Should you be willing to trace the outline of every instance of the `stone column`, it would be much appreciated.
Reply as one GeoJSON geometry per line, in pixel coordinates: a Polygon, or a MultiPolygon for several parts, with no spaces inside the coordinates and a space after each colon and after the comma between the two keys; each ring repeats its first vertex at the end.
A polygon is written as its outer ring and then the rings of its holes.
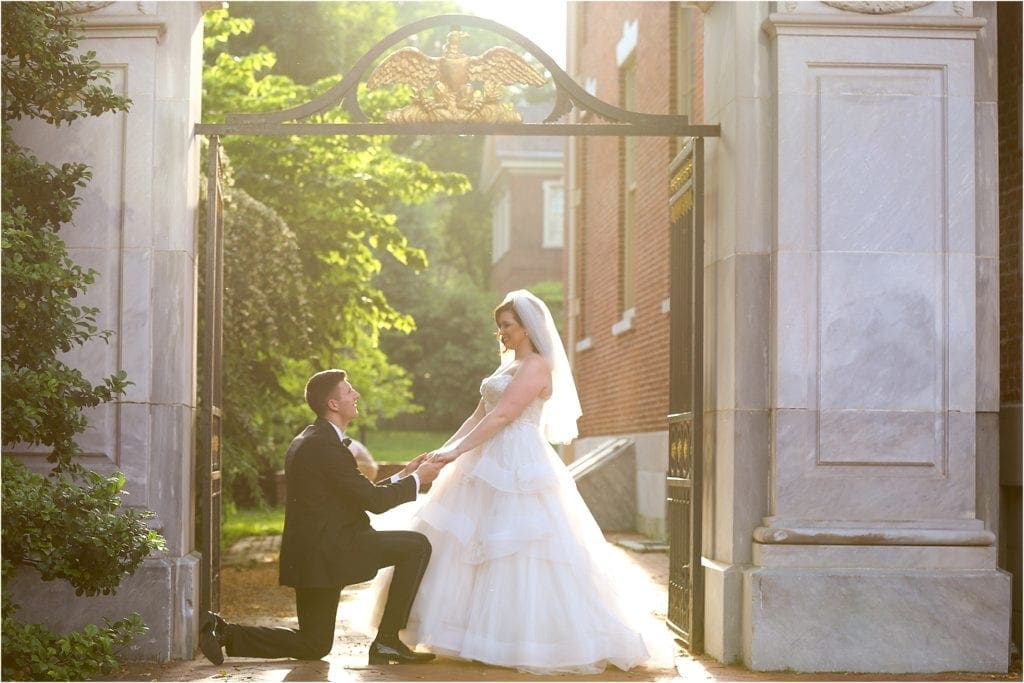
{"type": "MultiPolygon", "coordinates": [[[[17,138],[44,160],[86,162],[94,172],[71,225],[61,232],[75,261],[100,272],[84,303],[100,308],[99,326],[115,331],[110,344],[92,343],[69,359],[94,380],[123,368],[133,383],[124,399],[89,413],[90,430],[80,438],[87,466],[99,472],[124,471],[129,504],[155,511],[153,523],[167,539],[166,554],[150,558],[112,597],[76,598],[63,582],[42,583],[23,571],[13,586],[22,607],[19,617],[65,630],[138,611],[151,630],[131,645],[129,656],[150,659],[192,658],[196,643],[199,572],[194,540],[194,458],[196,267],[199,143],[192,130],[200,115],[202,60],[202,4],[197,2],[83,2],[76,6],[86,24],[81,50],[92,50],[111,75],[112,87],[132,99],[131,113],[89,118],[60,129],[27,122],[16,123],[17,138]]],[[[41,455],[25,452],[20,456],[39,472],[49,469],[41,455]]]]}
{"type": "Polygon", "coordinates": [[[1008,663],[1010,577],[996,569],[994,536],[976,514],[977,413],[978,409],[977,300],[975,40],[985,20],[972,17],[970,3],[951,2],[780,2],[763,26],[774,41],[777,163],[771,293],[769,514],[754,534],[752,565],[743,575],[743,659],[753,669],[870,672],[1005,671],[1008,663]]]}
{"type": "Polygon", "coordinates": [[[978,2],[973,5],[973,15],[986,21],[975,42],[975,182],[976,204],[975,240],[976,282],[976,423],[977,493],[976,516],[985,522],[985,529],[999,533],[1000,474],[999,393],[1000,383],[999,244],[998,85],[996,6],[994,2],[978,2]]]}
{"type": "Polygon", "coordinates": [[[706,139],[706,194],[704,292],[704,454],[703,563],[705,586],[704,650],[723,663],[737,662],[742,656],[742,576],[751,563],[751,536],[767,512],[769,418],[768,351],[770,341],[773,147],[770,132],[774,127],[770,40],[762,28],[770,2],[718,2],[704,4],[704,121],[721,124],[721,137],[706,139]]]}

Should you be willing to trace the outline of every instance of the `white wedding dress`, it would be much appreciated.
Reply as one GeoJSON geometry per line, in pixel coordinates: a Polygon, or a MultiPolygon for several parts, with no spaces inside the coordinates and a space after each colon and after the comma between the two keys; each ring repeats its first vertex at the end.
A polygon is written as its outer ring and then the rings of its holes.
{"type": "MultiPolygon", "coordinates": [[[[648,651],[606,569],[607,543],[564,465],[539,430],[543,400],[537,399],[514,421],[476,449],[467,452],[443,469],[423,506],[413,516],[412,529],[427,535],[434,549],[402,639],[411,646],[419,645],[438,654],[537,673],[599,673],[609,663],[625,671],[648,659],[648,651]]],[[[513,377],[507,373],[486,378],[480,386],[486,410],[492,410],[513,377]]],[[[378,576],[374,624],[381,613],[391,573],[378,576]]]]}

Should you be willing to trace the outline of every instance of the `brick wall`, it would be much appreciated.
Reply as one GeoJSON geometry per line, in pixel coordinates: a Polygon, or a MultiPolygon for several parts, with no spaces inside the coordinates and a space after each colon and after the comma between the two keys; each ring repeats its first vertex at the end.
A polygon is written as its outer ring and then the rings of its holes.
{"type": "MultiPolygon", "coordinates": [[[[579,335],[571,344],[587,337],[593,346],[576,354],[576,371],[584,414],[580,424],[582,436],[664,430],[667,411],[669,316],[662,312],[662,302],[669,296],[668,165],[674,150],[674,141],[666,138],[637,138],[636,301],[633,329],[615,337],[611,327],[622,318],[619,295],[621,186],[620,141],[615,138],[590,138],[581,144],[586,154],[581,177],[579,293],[581,310],[579,335]]],[[[673,3],[621,2],[583,3],[577,62],[569,66],[580,82],[597,79],[596,96],[619,105],[620,88],[616,49],[627,22],[638,21],[638,39],[634,54],[637,83],[635,109],[647,113],[670,113],[673,105],[673,3]]]]}
{"type": "Polygon", "coordinates": [[[999,148],[1000,214],[1000,399],[1003,404],[1020,404],[1022,380],[1021,354],[1022,350],[1022,291],[1021,236],[1022,226],[1021,183],[1021,78],[1021,5],[1017,3],[998,3],[999,148]]]}
{"type": "Polygon", "coordinates": [[[694,123],[704,123],[704,89],[703,85],[704,53],[704,13],[695,11],[691,13],[693,18],[693,34],[692,38],[693,48],[693,68],[695,76],[695,86],[692,111],[690,120],[694,123]]]}
{"type": "Polygon", "coordinates": [[[1022,225],[1021,186],[1021,31],[1022,15],[1020,3],[998,3],[997,10],[998,70],[999,189],[1000,348],[1000,404],[1001,495],[999,545],[999,565],[1013,574],[1012,619],[1011,636],[1019,649],[1022,642],[1022,554],[1021,539],[1022,499],[1020,475],[1021,469],[1021,430],[1022,374],[1022,282],[1021,241],[1022,225]]]}
{"type": "Polygon", "coordinates": [[[502,295],[511,290],[529,287],[539,282],[563,280],[563,248],[544,248],[543,242],[544,204],[543,181],[562,180],[561,174],[527,174],[509,173],[505,183],[509,193],[510,219],[510,248],[491,268],[491,286],[497,294],[502,295]]]}

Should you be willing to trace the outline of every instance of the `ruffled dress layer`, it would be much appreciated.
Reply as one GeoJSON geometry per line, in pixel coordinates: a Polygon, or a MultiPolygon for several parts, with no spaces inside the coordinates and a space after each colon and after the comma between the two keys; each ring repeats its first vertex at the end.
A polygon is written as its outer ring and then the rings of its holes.
{"type": "MultiPolygon", "coordinates": [[[[607,543],[563,463],[541,434],[539,424],[543,401],[537,400],[515,421],[478,448],[464,454],[444,469],[434,483],[428,499],[413,517],[412,528],[430,538],[433,552],[402,639],[439,654],[537,673],[598,673],[609,663],[625,671],[648,659],[648,651],[611,578],[605,571],[607,543]]],[[[493,409],[512,378],[505,374],[487,377],[480,387],[487,411],[493,409]]],[[[379,619],[391,573],[379,575],[374,623],[379,619]]]]}

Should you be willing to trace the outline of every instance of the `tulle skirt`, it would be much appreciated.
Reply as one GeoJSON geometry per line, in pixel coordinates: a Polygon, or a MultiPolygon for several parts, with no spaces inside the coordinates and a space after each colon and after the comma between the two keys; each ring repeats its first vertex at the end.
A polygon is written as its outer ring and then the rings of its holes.
{"type": "MultiPolygon", "coordinates": [[[[562,462],[532,424],[521,422],[510,424],[482,446],[461,456],[440,473],[426,501],[414,515],[411,528],[427,535],[434,549],[402,640],[439,654],[537,673],[599,673],[609,663],[625,671],[648,659],[647,649],[606,568],[607,543],[562,462]]],[[[390,570],[380,573],[373,586],[376,608],[369,616],[375,625],[379,620],[390,579],[390,570]]]]}

